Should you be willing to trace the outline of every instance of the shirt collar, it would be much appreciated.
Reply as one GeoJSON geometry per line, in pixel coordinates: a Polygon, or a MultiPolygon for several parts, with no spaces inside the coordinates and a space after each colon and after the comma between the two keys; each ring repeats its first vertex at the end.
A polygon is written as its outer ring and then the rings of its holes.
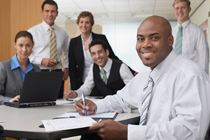
{"type": "MultiPolygon", "coordinates": [[[[17,58],[17,54],[16,54],[12,57],[11,62],[11,70],[13,70],[17,68],[21,68],[21,67],[17,58]]],[[[28,72],[32,70],[33,70],[33,66],[30,62],[28,58],[28,66],[26,72],[28,72]]]]}
{"type": "MultiPolygon", "coordinates": [[[[113,62],[112,59],[108,58],[108,60],[106,64],[103,68],[106,72],[107,73],[111,70],[111,66],[113,62]]],[[[99,69],[101,70],[102,69],[99,65],[99,69]]]]}
{"type": "MultiPolygon", "coordinates": [[[[90,43],[92,40],[92,31],[89,38],[90,43]]],[[[84,40],[81,33],[82,44],[83,42],[84,44],[84,40]]]]}
{"type": "Polygon", "coordinates": [[[52,27],[54,30],[56,27],[56,25],[55,24],[51,26],[50,26],[43,20],[43,22],[41,23],[45,30],[47,31],[50,30],[48,29],[52,27]]]}
{"type": "Polygon", "coordinates": [[[154,82],[155,84],[161,76],[166,70],[173,60],[178,56],[174,50],[172,50],[168,56],[159,64],[151,71],[150,75],[152,78],[154,82]]]}
{"type": "MultiPolygon", "coordinates": [[[[185,29],[191,22],[189,18],[188,20],[183,23],[182,24],[183,29],[185,29]]],[[[181,24],[180,25],[177,21],[177,30],[181,24]]]]}

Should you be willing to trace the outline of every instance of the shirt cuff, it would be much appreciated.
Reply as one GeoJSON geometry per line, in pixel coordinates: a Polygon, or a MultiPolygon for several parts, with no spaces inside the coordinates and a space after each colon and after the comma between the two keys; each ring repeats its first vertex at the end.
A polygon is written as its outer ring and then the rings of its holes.
{"type": "Polygon", "coordinates": [[[140,140],[138,139],[142,140],[146,140],[145,135],[146,130],[146,126],[133,125],[129,124],[128,127],[128,138],[126,139],[131,140],[140,140]]]}
{"type": "Polygon", "coordinates": [[[97,111],[96,109],[95,113],[101,113],[107,111],[105,109],[105,105],[103,101],[102,102],[103,98],[102,100],[95,102],[95,103],[97,107],[97,111]]]}
{"type": "Polygon", "coordinates": [[[36,65],[37,64],[42,65],[41,63],[43,58],[39,57],[36,57],[34,61],[36,65]]]}

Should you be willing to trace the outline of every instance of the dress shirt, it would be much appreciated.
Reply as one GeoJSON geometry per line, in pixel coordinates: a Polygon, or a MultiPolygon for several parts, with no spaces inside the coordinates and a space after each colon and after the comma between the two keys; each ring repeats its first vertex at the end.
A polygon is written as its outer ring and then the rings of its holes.
{"type": "MultiPolygon", "coordinates": [[[[91,64],[93,64],[94,63],[91,57],[91,55],[89,49],[87,50],[85,50],[84,40],[81,34],[82,43],[83,47],[84,60],[84,64],[83,77],[83,82],[84,82],[88,74],[91,64]]],[[[89,42],[92,42],[92,31],[89,38],[89,42]]]]}
{"type": "MultiPolygon", "coordinates": [[[[52,67],[48,67],[41,65],[41,62],[43,58],[50,58],[50,48],[49,44],[50,42],[49,40],[51,31],[48,29],[52,26],[50,26],[45,22],[43,20],[43,22],[33,27],[28,30],[33,36],[34,42],[34,46],[32,50],[32,54],[29,56],[30,62],[37,65],[41,68],[39,69],[52,69],[52,67]]],[[[52,27],[54,30],[56,37],[57,49],[58,61],[60,61],[60,62],[57,69],[62,69],[61,59],[62,57],[62,53],[64,53],[65,58],[64,62],[65,64],[65,68],[68,68],[68,51],[69,41],[69,37],[65,31],[59,27],[54,24],[52,27]]]]}
{"type": "Polygon", "coordinates": [[[146,125],[141,126],[139,125],[128,125],[128,140],[198,140],[203,140],[207,130],[209,124],[210,116],[210,101],[209,103],[210,95],[209,93],[210,89],[210,80],[207,74],[197,64],[190,60],[186,57],[182,55],[177,55],[173,49],[170,54],[157,66],[152,70],[147,70],[143,72],[136,75],[122,90],[118,91],[116,95],[108,96],[103,100],[96,102],[97,108],[97,113],[102,112],[112,111],[123,112],[131,112],[132,109],[138,108],[141,116],[142,110],[141,106],[143,89],[147,82],[149,74],[153,78],[154,84],[151,96],[146,125]]]}
{"type": "Polygon", "coordinates": [[[17,58],[17,54],[16,54],[12,57],[11,62],[11,70],[13,70],[17,68],[19,68],[22,79],[24,82],[25,76],[25,75],[28,71],[29,72],[33,70],[34,71],[33,67],[29,60],[28,61],[28,66],[26,72],[23,71],[21,67],[17,58]]]}
{"type": "MultiPolygon", "coordinates": [[[[80,95],[81,97],[82,93],[87,96],[90,95],[90,94],[92,90],[95,85],[93,78],[93,63],[90,67],[90,69],[87,77],[84,83],[79,89],[74,92],[77,92],[79,97],[80,95]]],[[[127,84],[133,77],[133,75],[127,66],[123,63],[122,62],[120,69],[120,74],[122,81],[123,79],[124,84],[127,84]]],[[[103,69],[107,72],[106,73],[107,79],[108,79],[111,69],[112,63],[113,63],[112,59],[109,58],[106,64],[103,69]]],[[[100,75],[103,80],[103,75],[100,71],[100,75]]],[[[100,70],[103,68],[99,67],[100,70]]]]}
{"type": "MultiPolygon", "coordinates": [[[[192,24],[190,20],[188,20],[182,24],[183,28],[182,48],[182,54],[186,56],[190,59],[199,64],[208,75],[209,72],[209,49],[205,34],[204,35],[204,31],[198,26],[193,23],[192,24]]],[[[176,41],[177,32],[180,25],[178,22],[177,25],[173,28],[172,32],[174,39],[174,41],[176,41]]],[[[173,46],[175,49],[175,44],[176,42],[174,42],[173,46]]]]}

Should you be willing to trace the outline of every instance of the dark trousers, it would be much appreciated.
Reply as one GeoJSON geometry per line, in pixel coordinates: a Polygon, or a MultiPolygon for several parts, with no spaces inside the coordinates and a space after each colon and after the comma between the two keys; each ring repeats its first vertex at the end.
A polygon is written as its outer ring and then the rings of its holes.
{"type": "Polygon", "coordinates": [[[82,135],[80,140],[104,140],[102,138],[95,133],[90,134],[82,135]]]}
{"type": "Polygon", "coordinates": [[[62,99],[63,98],[64,86],[64,80],[62,80],[62,82],[59,92],[57,99],[62,99]]]}

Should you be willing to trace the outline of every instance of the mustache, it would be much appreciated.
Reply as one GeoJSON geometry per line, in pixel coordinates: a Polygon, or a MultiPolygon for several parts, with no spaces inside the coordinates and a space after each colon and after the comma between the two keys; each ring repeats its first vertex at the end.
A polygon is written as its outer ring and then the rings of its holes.
{"type": "Polygon", "coordinates": [[[156,50],[155,49],[147,48],[143,48],[139,50],[141,51],[139,52],[155,52],[156,50]]]}

